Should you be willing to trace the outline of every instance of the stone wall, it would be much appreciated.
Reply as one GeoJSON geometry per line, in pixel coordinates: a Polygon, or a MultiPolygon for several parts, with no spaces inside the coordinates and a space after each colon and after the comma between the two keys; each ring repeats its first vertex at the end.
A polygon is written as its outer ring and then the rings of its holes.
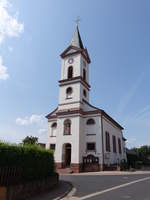
{"type": "Polygon", "coordinates": [[[0,200],[24,200],[28,199],[32,196],[48,191],[53,187],[58,184],[59,180],[59,176],[56,172],[55,174],[47,178],[42,180],[38,180],[21,184],[5,187],[0,187],[0,200]]]}

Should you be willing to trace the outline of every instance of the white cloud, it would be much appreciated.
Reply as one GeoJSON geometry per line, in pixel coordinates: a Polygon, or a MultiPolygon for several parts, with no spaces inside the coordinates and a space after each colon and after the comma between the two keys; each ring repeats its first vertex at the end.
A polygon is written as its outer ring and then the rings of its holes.
{"type": "Polygon", "coordinates": [[[5,80],[7,80],[9,77],[7,69],[8,68],[4,66],[3,63],[2,57],[0,55],[0,79],[5,80]]]}
{"type": "Polygon", "coordinates": [[[33,114],[29,119],[31,124],[38,123],[42,122],[42,116],[40,115],[33,114]]]}
{"type": "Polygon", "coordinates": [[[28,117],[28,116],[23,118],[19,117],[16,119],[16,124],[22,126],[30,125],[35,124],[41,124],[43,122],[42,117],[43,116],[39,115],[34,114],[32,115],[28,117]]]}
{"type": "MultiPolygon", "coordinates": [[[[23,23],[20,23],[17,18],[18,14],[19,13],[12,14],[11,10],[12,6],[9,2],[8,0],[0,0],[0,44],[2,44],[6,38],[18,37],[23,31],[24,30],[24,26],[23,23]]],[[[9,76],[7,71],[7,67],[4,66],[2,62],[2,58],[0,55],[0,79],[5,80],[7,80],[9,76]]],[[[8,49],[11,53],[13,49],[12,47],[8,49]]]]}
{"type": "Polygon", "coordinates": [[[13,15],[10,12],[11,5],[8,0],[0,0],[0,44],[4,41],[6,37],[18,37],[23,31],[24,27],[23,23],[19,23],[17,18],[17,14],[13,15]]]}

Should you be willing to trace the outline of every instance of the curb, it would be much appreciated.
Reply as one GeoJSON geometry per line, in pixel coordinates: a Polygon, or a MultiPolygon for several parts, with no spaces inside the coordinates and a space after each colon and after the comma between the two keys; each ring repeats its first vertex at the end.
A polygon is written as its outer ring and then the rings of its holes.
{"type": "Polygon", "coordinates": [[[60,200],[68,196],[69,196],[70,193],[71,195],[74,190],[74,187],[72,183],[67,181],[65,181],[70,187],[71,188],[67,190],[64,194],[54,200],[60,200]]]}

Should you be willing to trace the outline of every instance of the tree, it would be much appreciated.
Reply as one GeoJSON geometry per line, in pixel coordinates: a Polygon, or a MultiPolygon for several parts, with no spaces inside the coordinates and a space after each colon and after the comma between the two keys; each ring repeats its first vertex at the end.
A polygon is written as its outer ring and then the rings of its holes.
{"type": "Polygon", "coordinates": [[[142,146],[138,149],[138,151],[139,153],[146,157],[149,157],[150,155],[150,146],[146,145],[142,146]]]}
{"type": "Polygon", "coordinates": [[[30,144],[31,145],[37,144],[38,142],[38,138],[36,137],[30,136],[28,136],[24,138],[22,142],[23,142],[24,145],[30,144]]]}

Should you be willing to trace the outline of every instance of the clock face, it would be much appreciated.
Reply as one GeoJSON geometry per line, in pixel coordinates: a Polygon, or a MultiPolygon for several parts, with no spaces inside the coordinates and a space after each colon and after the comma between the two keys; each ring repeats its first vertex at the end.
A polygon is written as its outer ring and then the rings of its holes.
{"type": "Polygon", "coordinates": [[[69,58],[68,61],[69,64],[72,64],[73,62],[73,58],[69,58]]]}

